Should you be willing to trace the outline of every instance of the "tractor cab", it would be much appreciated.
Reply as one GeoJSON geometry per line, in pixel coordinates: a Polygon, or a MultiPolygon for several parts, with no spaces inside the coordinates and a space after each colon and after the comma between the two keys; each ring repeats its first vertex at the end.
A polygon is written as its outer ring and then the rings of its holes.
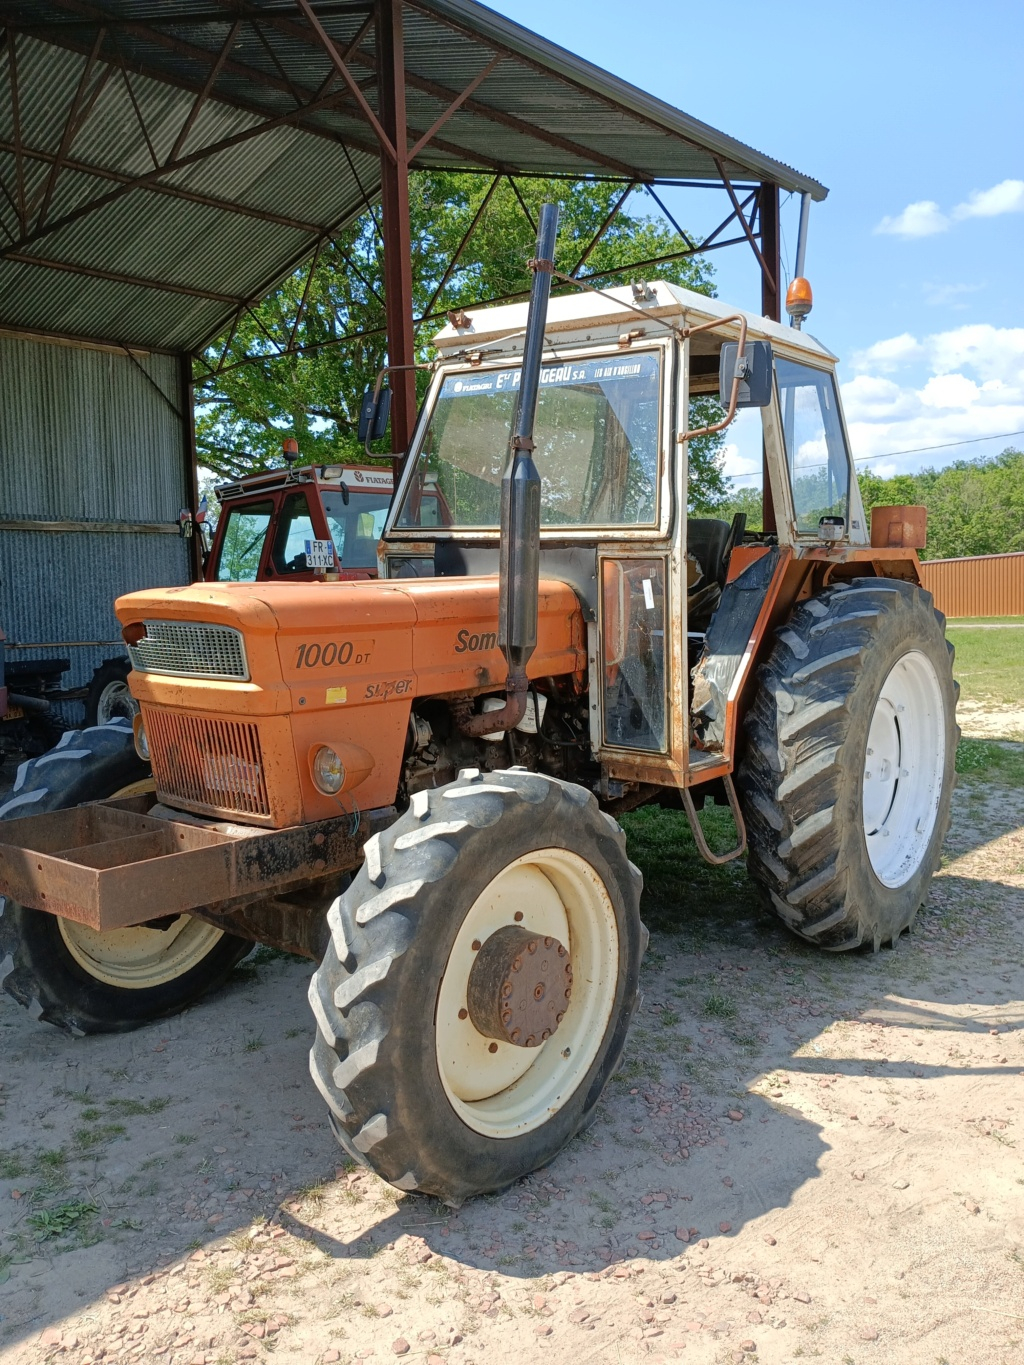
{"type": "Polygon", "coordinates": [[[208,582],[310,582],[320,578],[351,580],[374,578],[377,573],[377,544],[394,488],[391,470],[381,466],[326,466],[269,471],[217,487],[222,510],[205,569],[208,582]]]}
{"type": "MultiPolygon", "coordinates": [[[[532,455],[540,477],[540,578],[564,581],[576,591],[590,633],[588,679],[590,748],[613,783],[687,785],[696,777],[731,769],[736,689],[750,678],[751,642],[764,633],[785,577],[802,584],[822,555],[842,577],[841,562],[863,554],[869,540],[841,412],[833,355],[813,337],[666,282],[553,298],[548,308],[532,455]],[[687,504],[701,495],[687,460],[691,443],[722,429],[760,475],[764,451],[772,524],[747,526],[747,518],[688,517],[687,504]],[[733,393],[738,359],[744,376],[733,393]]],[[[434,338],[440,356],[381,543],[383,574],[390,579],[494,575],[499,569],[502,486],[521,375],[526,304],[464,313],[434,338]],[[438,496],[443,499],[446,521],[427,520],[438,496]]]]}

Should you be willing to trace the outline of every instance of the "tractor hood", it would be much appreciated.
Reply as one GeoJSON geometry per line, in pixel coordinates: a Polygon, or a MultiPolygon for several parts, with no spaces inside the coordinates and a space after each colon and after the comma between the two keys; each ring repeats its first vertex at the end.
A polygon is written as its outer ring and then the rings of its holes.
{"type": "MultiPolygon", "coordinates": [[[[367,772],[350,791],[360,810],[391,804],[396,795],[413,700],[503,691],[507,665],[497,645],[498,579],[471,578],[288,584],[206,584],[139,592],[119,598],[115,606],[132,658],[131,690],[140,702],[160,797],[169,805],[278,827],[336,815],[346,796],[326,797],[311,782],[308,756],[320,743],[347,747],[352,769],[367,772]]],[[[528,670],[532,678],[585,672],[585,629],[576,593],[563,582],[541,580],[537,646],[528,670]]]]}

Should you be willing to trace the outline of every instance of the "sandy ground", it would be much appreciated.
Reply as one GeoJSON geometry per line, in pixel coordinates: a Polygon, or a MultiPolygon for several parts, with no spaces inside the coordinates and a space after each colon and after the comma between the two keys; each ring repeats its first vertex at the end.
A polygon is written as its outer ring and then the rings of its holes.
{"type": "Polygon", "coordinates": [[[746,896],[734,905],[693,906],[679,887],[677,925],[654,935],[644,971],[644,998],[623,1063],[592,1126],[548,1168],[503,1194],[453,1211],[399,1192],[344,1164],[306,1070],[312,1028],[305,996],[309,965],[263,953],[199,1008],[131,1035],[70,1041],[0,997],[0,1359],[7,1365],[41,1362],[184,1365],[270,1359],[291,1365],[399,1358],[472,1365],[513,1357],[575,1365],[660,1361],[789,1363],[813,1357],[834,1365],[1015,1365],[1024,1352],[1024,792],[962,782],[945,865],[910,939],[877,955],[824,956],[794,940],[746,896]]]}
{"type": "Polygon", "coordinates": [[[961,699],[957,709],[957,718],[964,736],[981,739],[1007,739],[1019,742],[1024,741],[1024,706],[1015,706],[988,701],[984,702],[961,699]]]}

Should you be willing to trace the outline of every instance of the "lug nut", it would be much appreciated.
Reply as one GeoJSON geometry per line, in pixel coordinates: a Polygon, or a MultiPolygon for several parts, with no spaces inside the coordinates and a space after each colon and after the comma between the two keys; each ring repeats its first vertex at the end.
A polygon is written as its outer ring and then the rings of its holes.
{"type": "Polygon", "coordinates": [[[534,954],[537,950],[538,945],[538,941],[534,939],[529,942],[527,946],[527,950],[530,954],[534,954]]]}
{"type": "Polygon", "coordinates": [[[563,958],[567,955],[567,951],[563,945],[559,944],[558,949],[558,955],[563,958]]]}
{"type": "Polygon", "coordinates": [[[554,940],[551,936],[546,936],[544,940],[544,946],[549,949],[552,945],[554,940]]]}
{"type": "Polygon", "coordinates": [[[519,972],[522,967],[522,957],[517,957],[514,961],[512,965],[512,970],[515,972],[519,972]]]}
{"type": "Polygon", "coordinates": [[[506,1025],[511,1021],[512,1013],[508,1008],[502,1011],[501,1017],[502,1023],[506,1025]]]}
{"type": "Polygon", "coordinates": [[[546,1041],[551,1035],[551,1030],[544,1030],[542,1033],[542,1041],[546,1041]]]}
{"type": "Polygon", "coordinates": [[[510,1038],[513,1043],[517,1043],[521,1037],[521,1030],[518,1028],[514,1028],[510,1034],[510,1038]]]}
{"type": "Polygon", "coordinates": [[[556,1023],[560,1024],[565,1017],[565,1013],[566,1012],[562,1011],[556,1014],[556,1023]]]}
{"type": "Polygon", "coordinates": [[[544,983],[538,983],[533,992],[535,1000],[539,1001],[544,998],[545,992],[545,987],[544,983]]]}
{"type": "Polygon", "coordinates": [[[501,994],[502,998],[506,999],[511,995],[513,987],[511,981],[507,980],[502,984],[501,994]]]}

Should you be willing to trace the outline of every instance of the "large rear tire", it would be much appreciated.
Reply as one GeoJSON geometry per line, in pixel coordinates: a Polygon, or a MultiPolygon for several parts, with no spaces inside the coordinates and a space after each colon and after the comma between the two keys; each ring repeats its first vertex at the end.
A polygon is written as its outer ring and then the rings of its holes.
{"type": "Polygon", "coordinates": [[[449,786],[417,795],[407,813],[367,843],[365,864],[327,915],[332,940],[309,988],[319,1032],[311,1054],[311,1075],[330,1107],[335,1134],[349,1154],[403,1190],[419,1190],[456,1206],[471,1196],[499,1189],[548,1162],[586,1122],[621,1055],[637,996],[639,967],[647,936],[639,918],[640,874],[626,858],[623,833],[584,788],[514,768],[486,775],[467,769],[449,786]],[[528,1012],[482,1027],[478,968],[504,943],[521,944],[493,979],[495,1021],[506,1004],[528,1012]],[[507,997],[523,963],[541,973],[528,998],[553,1011],[546,1023],[512,1041],[534,1004],[507,997]]]}
{"type": "MultiPolygon", "coordinates": [[[[34,1016],[75,1034],[125,1031],[183,1009],[221,982],[253,945],[190,916],[166,917],[155,923],[104,933],[0,897],[0,982],[6,992],[34,1016]]],[[[21,765],[12,794],[0,808],[0,820],[16,819],[102,799],[154,790],[148,767],[136,757],[130,724],[123,721],[64,734],[55,750],[21,765]]]]}
{"type": "Polygon", "coordinates": [[[893,942],[909,927],[927,892],[950,821],[958,727],[954,724],[958,688],[952,677],[953,647],[944,639],[944,620],[926,590],[898,580],[858,579],[802,603],[779,633],[768,662],[760,669],[760,688],[746,722],[746,747],[738,774],[749,834],[749,871],[786,924],[802,937],[832,951],[893,942]]]}

